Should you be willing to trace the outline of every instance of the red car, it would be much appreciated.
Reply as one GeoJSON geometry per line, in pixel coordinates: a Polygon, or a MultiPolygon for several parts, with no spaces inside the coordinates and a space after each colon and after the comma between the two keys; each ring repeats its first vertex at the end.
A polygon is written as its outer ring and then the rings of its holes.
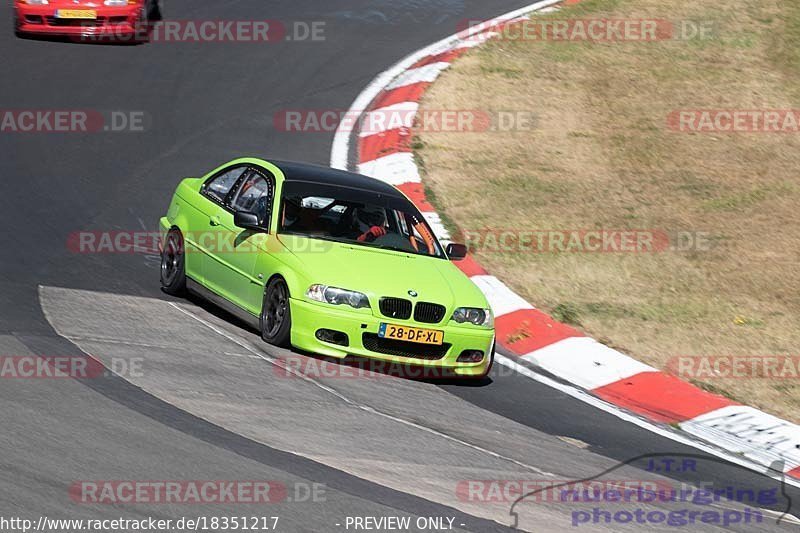
{"type": "Polygon", "coordinates": [[[152,20],[160,20],[160,9],[158,0],[15,0],[15,30],[18,36],[25,35],[40,35],[90,37],[94,36],[111,37],[134,37],[152,20]]]}

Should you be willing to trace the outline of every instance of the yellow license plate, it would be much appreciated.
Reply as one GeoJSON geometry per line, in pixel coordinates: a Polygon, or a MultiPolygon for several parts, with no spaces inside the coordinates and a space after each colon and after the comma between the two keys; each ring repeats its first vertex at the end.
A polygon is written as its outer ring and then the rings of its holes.
{"type": "Polygon", "coordinates": [[[425,344],[442,345],[444,333],[443,331],[381,323],[378,333],[379,337],[418,343],[425,344]]]}
{"type": "Polygon", "coordinates": [[[56,11],[56,17],[60,19],[70,19],[93,20],[97,18],[97,14],[96,10],[79,10],[61,9],[56,11]]]}

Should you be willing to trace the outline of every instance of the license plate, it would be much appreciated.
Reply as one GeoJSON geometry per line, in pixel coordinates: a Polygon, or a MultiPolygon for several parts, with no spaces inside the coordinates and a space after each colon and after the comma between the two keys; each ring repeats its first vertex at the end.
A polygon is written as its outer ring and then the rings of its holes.
{"type": "Polygon", "coordinates": [[[379,337],[418,343],[425,344],[442,345],[444,333],[443,331],[381,323],[378,333],[379,337]]]}
{"type": "Polygon", "coordinates": [[[70,19],[93,20],[97,18],[97,14],[96,10],[80,10],[60,9],[56,11],[56,17],[60,19],[70,19]]]}

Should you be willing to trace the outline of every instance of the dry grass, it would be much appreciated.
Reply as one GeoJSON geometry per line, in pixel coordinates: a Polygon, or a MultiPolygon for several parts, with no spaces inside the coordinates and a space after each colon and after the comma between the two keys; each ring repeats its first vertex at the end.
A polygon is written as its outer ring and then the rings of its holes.
{"type": "MultiPolygon", "coordinates": [[[[426,95],[423,109],[531,110],[538,116],[538,127],[528,132],[421,133],[416,150],[425,170],[426,183],[447,219],[462,229],[493,228],[541,229],[642,228],[708,233],[714,246],[707,250],[637,254],[579,253],[509,254],[478,250],[478,261],[540,308],[572,321],[589,334],[649,364],[663,368],[678,355],[799,355],[800,348],[800,134],[690,134],[668,131],[665,117],[675,109],[800,109],[800,5],[784,0],[671,0],[590,0],[551,17],[654,18],[712,20],[718,25],[715,38],[708,40],[607,44],[497,41],[476,49],[456,63],[426,95]]],[[[800,380],[735,379],[706,381],[738,400],[796,421],[800,420],[800,380]]]]}

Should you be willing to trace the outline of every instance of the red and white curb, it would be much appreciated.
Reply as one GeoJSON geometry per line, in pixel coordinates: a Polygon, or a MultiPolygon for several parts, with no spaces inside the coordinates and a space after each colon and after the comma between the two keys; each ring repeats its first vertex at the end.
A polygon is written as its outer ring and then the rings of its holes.
{"type": "MultiPolygon", "coordinates": [[[[731,453],[725,458],[736,462],[742,456],[759,465],[776,468],[779,464],[786,474],[800,479],[800,426],[703,390],[633,359],[586,336],[570,326],[560,323],[537,309],[470,258],[455,263],[486,295],[496,317],[497,338],[504,351],[588,392],[596,398],[655,422],[676,425],[686,432],[731,453]]],[[[331,155],[331,166],[343,169],[354,167],[358,172],[395,185],[415,203],[443,242],[451,239],[425,195],[411,145],[413,120],[423,93],[451,63],[471,48],[492,38],[499,28],[524,20],[529,14],[553,9],[562,0],[543,0],[488,21],[440,41],[409,56],[375,78],[351,106],[350,116],[373,113],[385,116],[393,112],[404,117],[404,123],[354,133],[344,126],[337,131],[331,155]],[[358,144],[351,148],[351,136],[358,144]]],[[[500,357],[497,362],[519,369],[527,368],[512,360],[500,357]]],[[[676,440],[684,440],[675,433],[656,430],[676,440]]]]}

